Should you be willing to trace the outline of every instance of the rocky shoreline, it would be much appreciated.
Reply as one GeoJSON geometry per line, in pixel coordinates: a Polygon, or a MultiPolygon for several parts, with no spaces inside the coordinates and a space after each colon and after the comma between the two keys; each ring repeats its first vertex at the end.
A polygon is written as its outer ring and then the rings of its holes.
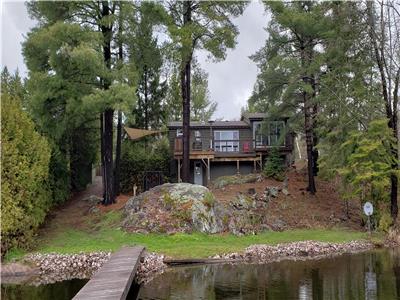
{"type": "Polygon", "coordinates": [[[312,241],[299,241],[301,242],[284,243],[273,246],[262,244],[257,245],[252,245],[246,248],[243,253],[231,253],[212,256],[213,259],[219,259],[234,260],[251,263],[265,263],[287,259],[295,260],[302,259],[314,259],[335,256],[347,253],[353,253],[365,251],[375,248],[373,243],[366,241],[352,241],[345,243],[331,243],[312,241]]]}
{"type": "MultiPolygon", "coordinates": [[[[59,254],[55,253],[43,254],[35,253],[25,256],[21,264],[14,263],[8,265],[11,267],[2,268],[2,281],[6,283],[21,283],[38,286],[44,284],[49,284],[61,281],[73,279],[90,279],[110,258],[112,252],[93,252],[91,253],[67,254],[59,254]]],[[[139,265],[135,278],[138,284],[145,283],[164,271],[167,267],[163,262],[165,256],[146,252],[139,265]]]]}
{"type": "MultiPolygon", "coordinates": [[[[217,259],[224,263],[266,263],[288,259],[296,260],[303,259],[315,259],[340,255],[346,253],[354,253],[373,249],[376,245],[367,241],[353,241],[345,243],[330,243],[311,241],[302,241],[289,243],[279,244],[275,246],[265,245],[252,245],[248,247],[241,253],[231,253],[212,256],[211,259],[217,259]]],[[[28,280],[23,283],[27,284],[36,285],[47,284],[75,278],[84,279],[88,279],[110,258],[111,252],[95,252],[93,253],[65,254],[57,254],[53,253],[47,254],[31,254],[26,256],[23,261],[26,265],[32,266],[30,269],[34,275],[28,280]]],[[[167,266],[164,262],[165,256],[153,253],[145,253],[144,257],[142,258],[135,277],[138,284],[146,283],[166,270],[167,266]]],[[[6,275],[2,270],[2,279],[9,283],[13,273],[9,271],[6,275]]],[[[15,271],[16,278],[21,276],[21,272],[15,271]]]]}

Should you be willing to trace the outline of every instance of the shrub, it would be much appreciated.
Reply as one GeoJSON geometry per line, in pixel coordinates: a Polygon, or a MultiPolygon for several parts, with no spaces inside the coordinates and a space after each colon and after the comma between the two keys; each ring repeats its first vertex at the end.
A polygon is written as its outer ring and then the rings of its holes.
{"type": "Polygon", "coordinates": [[[168,179],[169,169],[170,154],[168,140],[165,138],[158,140],[153,138],[146,141],[137,142],[129,140],[124,141],[122,146],[120,178],[121,190],[123,192],[131,192],[135,183],[140,190],[143,184],[143,174],[147,171],[160,171],[163,173],[165,182],[168,179]]]}
{"type": "Polygon", "coordinates": [[[378,227],[381,231],[388,232],[390,227],[392,224],[392,219],[390,214],[386,212],[385,212],[383,213],[382,213],[380,218],[379,221],[379,225],[378,227]]]}
{"type": "Polygon", "coordinates": [[[214,196],[211,192],[207,192],[204,196],[202,203],[203,201],[203,203],[207,208],[209,210],[213,208],[215,204],[215,200],[216,201],[214,196]]]}
{"type": "Polygon", "coordinates": [[[1,175],[2,195],[2,215],[1,230],[2,234],[1,245],[1,252],[3,256],[11,247],[19,247],[24,248],[28,245],[34,232],[43,221],[50,204],[50,195],[48,187],[49,168],[50,158],[50,147],[45,139],[35,131],[34,125],[32,121],[25,112],[21,109],[19,99],[12,98],[7,94],[2,94],[1,104],[2,116],[2,124],[1,129],[2,141],[2,151],[1,155],[2,167],[1,175]]]}
{"type": "Polygon", "coordinates": [[[277,148],[272,148],[268,156],[265,164],[263,170],[263,172],[265,176],[273,178],[277,180],[282,181],[284,180],[284,173],[285,171],[284,162],[277,148]]]}

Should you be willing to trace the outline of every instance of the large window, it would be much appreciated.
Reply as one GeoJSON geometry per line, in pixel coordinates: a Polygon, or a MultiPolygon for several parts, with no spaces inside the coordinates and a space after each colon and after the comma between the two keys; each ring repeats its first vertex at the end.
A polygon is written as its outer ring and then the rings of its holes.
{"type": "Polygon", "coordinates": [[[239,131],[235,130],[236,131],[225,130],[223,131],[214,131],[214,150],[218,152],[238,152],[239,150],[239,131]]]}
{"type": "Polygon", "coordinates": [[[253,135],[255,147],[276,146],[281,146],[285,144],[285,125],[284,121],[271,121],[267,123],[261,122],[253,122],[253,135]]]}
{"type": "Polygon", "coordinates": [[[254,122],[253,125],[253,136],[255,143],[255,147],[259,147],[266,146],[268,143],[268,137],[265,133],[265,131],[263,127],[263,122],[254,122]]]}
{"type": "Polygon", "coordinates": [[[284,140],[284,121],[271,121],[269,124],[269,145],[272,146],[280,146],[284,145],[285,141],[284,140]]]}

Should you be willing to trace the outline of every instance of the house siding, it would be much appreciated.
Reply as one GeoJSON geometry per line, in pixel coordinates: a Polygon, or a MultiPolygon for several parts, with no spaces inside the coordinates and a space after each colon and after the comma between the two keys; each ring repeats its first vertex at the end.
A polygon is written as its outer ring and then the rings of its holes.
{"type": "MultiPolygon", "coordinates": [[[[261,157],[264,164],[270,150],[270,148],[262,149],[257,149],[257,154],[253,146],[253,122],[262,121],[262,119],[245,119],[245,122],[229,122],[225,123],[221,122],[212,125],[212,132],[208,124],[193,123],[190,129],[190,150],[193,151],[193,144],[195,140],[195,131],[199,131],[201,136],[201,148],[204,152],[210,149],[210,140],[213,140],[213,132],[218,131],[230,131],[235,130],[239,131],[239,147],[238,152],[215,152],[215,157],[218,161],[211,159],[210,166],[210,179],[212,181],[221,176],[233,175],[237,174],[237,162],[235,158],[239,159],[248,157],[249,160],[257,156],[261,157]],[[250,142],[250,152],[244,152],[244,144],[250,142]],[[230,161],[224,161],[230,159],[230,161]]],[[[171,180],[177,182],[177,171],[178,165],[177,161],[174,157],[176,136],[177,130],[181,128],[178,122],[174,122],[169,128],[168,135],[172,155],[170,163],[170,171],[171,180]]],[[[293,133],[288,132],[285,137],[285,146],[279,148],[282,156],[288,166],[292,163],[293,156],[292,154],[294,137],[293,133]]],[[[239,164],[239,170],[240,174],[248,174],[254,172],[254,162],[244,159],[239,164]]],[[[194,165],[197,160],[190,159],[190,181],[194,183],[194,165]]],[[[203,182],[204,185],[208,184],[207,179],[207,170],[203,162],[202,164],[203,182]]],[[[285,126],[287,126],[287,119],[281,119],[285,121],[285,126]]]]}
{"type": "MultiPolygon", "coordinates": [[[[225,176],[236,175],[237,173],[237,167],[236,162],[214,162],[212,163],[211,164],[211,170],[210,174],[211,180],[212,181],[218,178],[218,177],[225,176]]],[[[244,161],[239,163],[239,170],[241,175],[245,175],[254,172],[254,166],[253,162],[246,162],[244,161]]]]}

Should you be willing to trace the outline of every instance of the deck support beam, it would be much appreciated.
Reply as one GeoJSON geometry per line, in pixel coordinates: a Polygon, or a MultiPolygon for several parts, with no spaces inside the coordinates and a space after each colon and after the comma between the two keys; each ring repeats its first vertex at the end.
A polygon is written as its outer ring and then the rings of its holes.
{"type": "Polygon", "coordinates": [[[207,186],[210,182],[210,158],[207,158],[207,162],[206,163],[205,159],[201,159],[206,168],[207,176],[207,186]]]}
{"type": "Polygon", "coordinates": [[[240,175],[240,162],[241,161],[237,160],[237,174],[240,175]]]}
{"type": "Polygon", "coordinates": [[[207,185],[209,184],[211,180],[210,179],[210,158],[207,158],[207,165],[208,163],[207,172],[207,185]]]}
{"type": "Polygon", "coordinates": [[[182,182],[181,181],[181,161],[179,157],[178,159],[178,183],[182,182]]]}

